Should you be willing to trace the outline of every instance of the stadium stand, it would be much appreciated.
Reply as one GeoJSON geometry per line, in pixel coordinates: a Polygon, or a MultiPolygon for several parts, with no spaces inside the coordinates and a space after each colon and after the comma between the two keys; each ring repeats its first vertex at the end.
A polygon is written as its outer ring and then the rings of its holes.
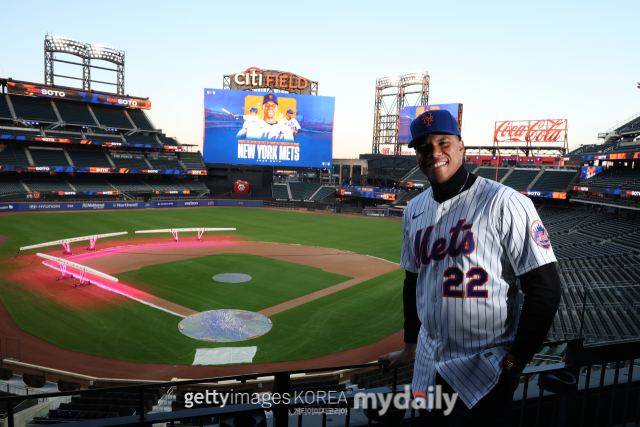
{"type": "Polygon", "coordinates": [[[118,191],[124,192],[137,193],[150,193],[153,191],[152,188],[147,185],[137,176],[133,177],[121,176],[114,175],[108,177],[107,182],[116,187],[118,191]]]}
{"type": "Polygon", "coordinates": [[[150,186],[153,190],[162,191],[184,191],[185,189],[180,183],[176,182],[169,178],[158,178],[153,180],[145,180],[146,184],[150,186]]]}
{"type": "Polygon", "coordinates": [[[182,170],[182,166],[177,158],[174,160],[167,160],[163,159],[159,160],[154,157],[156,156],[147,156],[147,159],[151,165],[153,169],[167,169],[182,170]]]}
{"type": "Polygon", "coordinates": [[[29,151],[33,160],[34,164],[37,166],[70,166],[68,161],[62,149],[55,149],[39,147],[29,147],[29,151]]]}
{"type": "Polygon", "coordinates": [[[464,163],[464,167],[467,172],[472,173],[479,167],[477,164],[468,163],[464,163]]]}
{"type": "Polygon", "coordinates": [[[327,186],[323,185],[311,198],[310,200],[321,200],[330,195],[334,195],[336,190],[339,187],[333,186],[327,186]]]}
{"type": "Polygon", "coordinates": [[[400,193],[397,198],[392,204],[392,206],[405,206],[414,198],[418,196],[421,192],[419,191],[409,191],[401,193],[400,193]]]}
{"type": "Polygon", "coordinates": [[[0,194],[21,194],[28,193],[24,187],[19,180],[15,179],[10,179],[0,178],[0,194]]]}
{"type": "Polygon", "coordinates": [[[179,182],[187,189],[193,191],[199,191],[197,192],[203,191],[207,192],[209,191],[208,187],[201,182],[202,181],[197,181],[185,179],[179,182]]]}
{"type": "Polygon", "coordinates": [[[146,116],[143,111],[134,109],[127,110],[130,117],[136,126],[138,128],[144,130],[155,130],[149,120],[146,116]]]}
{"type": "Polygon", "coordinates": [[[587,186],[614,189],[632,189],[640,187],[640,173],[634,169],[627,169],[613,168],[605,170],[598,174],[581,182],[580,186],[587,186]]]}
{"type": "Polygon", "coordinates": [[[97,124],[93,118],[88,108],[86,103],[78,103],[67,101],[56,100],[54,103],[63,121],[68,124],[97,126],[97,124]]]}
{"type": "Polygon", "coordinates": [[[5,165],[10,165],[29,166],[30,164],[25,151],[24,147],[0,147],[0,164],[5,165]]]}
{"type": "Polygon", "coordinates": [[[317,191],[320,185],[316,183],[291,182],[289,184],[293,201],[294,200],[307,200],[317,191]]]}
{"type": "Polygon", "coordinates": [[[0,118],[12,120],[12,115],[6,99],[4,95],[0,94],[0,118]]]}
{"type": "Polygon", "coordinates": [[[137,134],[135,135],[131,135],[125,136],[126,141],[130,143],[135,143],[155,145],[160,145],[154,135],[147,135],[137,134]]]}
{"type": "Polygon", "coordinates": [[[531,189],[538,191],[566,191],[568,186],[576,176],[578,172],[574,170],[567,171],[559,170],[546,169],[543,173],[533,185],[531,189]]]}
{"type": "MultiPolygon", "coordinates": [[[[130,159],[122,158],[118,158],[111,156],[111,159],[117,168],[141,169],[144,170],[150,169],[149,165],[145,161],[143,158],[136,158],[130,159]]],[[[139,155],[141,153],[135,153],[139,155]]]]}
{"type": "Polygon", "coordinates": [[[96,179],[88,180],[85,178],[82,180],[78,179],[68,180],[70,184],[74,187],[76,191],[80,192],[85,191],[96,191],[100,192],[109,191],[113,191],[116,189],[110,185],[103,179],[96,179]]]}
{"type": "Polygon", "coordinates": [[[123,140],[120,134],[112,133],[104,133],[100,132],[86,133],[85,131],[85,135],[87,139],[92,140],[96,140],[114,142],[123,142],[123,140]]]}
{"type": "Polygon", "coordinates": [[[28,187],[31,191],[44,192],[61,191],[68,192],[72,192],[73,190],[67,183],[62,180],[58,179],[23,179],[23,181],[28,187]]]}
{"type": "Polygon", "coordinates": [[[401,179],[401,181],[406,182],[418,182],[422,183],[427,184],[426,187],[430,186],[428,179],[421,171],[417,166],[401,179]]]}
{"type": "Polygon", "coordinates": [[[165,135],[161,134],[162,135],[157,135],[157,137],[160,141],[162,145],[166,145],[175,146],[180,145],[176,139],[171,137],[166,137],[165,135]]]}
{"type": "Polygon", "coordinates": [[[24,120],[42,122],[55,123],[59,121],[57,116],[49,99],[44,100],[25,96],[13,95],[9,95],[10,101],[13,107],[17,117],[24,120]]]}
{"type": "Polygon", "coordinates": [[[272,184],[272,190],[273,198],[278,199],[289,199],[289,195],[287,189],[287,185],[285,184],[272,184]]]}
{"type": "MultiPolygon", "coordinates": [[[[488,179],[492,180],[496,180],[496,167],[480,167],[475,171],[475,175],[488,179]]],[[[504,177],[512,168],[498,167],[498,176],[497,181],[500,182],[504,177]]]]}
{"type": "Polygon", "coordinates": [[[67,149],[67,152],[72,160],[74,166],[79,167],[104,167],[111,168],[112,166],[107,157],[107,155],[104,151],[100,149],[96,150],[89,149],[85,150],[77,150],[67,149]]]}
{"type": "Polygon", "coordinates": [[[25,128],[11,127],[2,126],[0,129],[0,134],[7,135],[25,136],[32,137],[39,137],[43,136],[40,129],[29,128],[25,128]]]}
{"type": "Polygon", "coordinates": [[[83,134],[80,132],[69,132],[61,131],[45,130],[45,135],[46,137],[55,138],[78,139],[82,140],[83,138],[84,140],[83,134]]]}
{"type": "Polygon", "coordinates": [[[133,126],[127,117],[123,108],[103,105],[92,104],[90,108],[93,112],[100,125],[118,129],[133,129],[133,126]]]}
{"type": "Polygon", "coordinates": [[[186,170],[199,170],[206,169],[206,166],[203,161],[202,156],[200,152],[196,153],[189,153],[183,152],[179,153],[179,157],[183,164],[186,170]]]}
{"type": "Polygon", "coordinates": [[[512,173],[506,178],[502,184],[511,187],[516,190],[526,190],[536,176],[539,174],[540,170],[538,169],[514,169],[512,173]]]}

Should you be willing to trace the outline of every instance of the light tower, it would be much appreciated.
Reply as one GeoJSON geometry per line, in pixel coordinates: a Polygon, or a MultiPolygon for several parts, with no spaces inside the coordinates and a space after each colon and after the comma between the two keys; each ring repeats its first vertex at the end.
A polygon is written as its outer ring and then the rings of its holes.
{"type": "Polygon", "coordinates": [[[392,153],[399,153],[401,149],[398,143],[399,115],[400,108],[413,105],[428,105],[429,85],[429,76],[426,71],[422,72],[382,77],[376,80],[376,89],[374,113],[374,125],[372,154],[381,154],[381,146],[386,145],[392,147],[392,153]]]}
{"type": "Polygon", "coordinates": [[[77,80],[81,80],[83,90],[90,91],[92,82],[116,86],[118,95],[124,95],[124,51],[98,44],[90,44],[81,42],[65,37],[54,36],[47,34],[45,37],[44,47],[45,55],[45,84],[54,86],[54,77],[59,77],[77,80]],[[59,62],[74,65],[82,66],[83,69],[82,78],[54,74],[54,62],[59,62]],[[91,78],[91,69],[93,68],[116,72],[116,83],[93,80],[91,78]],[[55,58],[53,53],[61,53],[73,55],[82,59],[82,63],[68,61],[55,58]],[[116,69],[102,67],[90,64],[92,59],[106,61],[116,65],[116,69]]]}

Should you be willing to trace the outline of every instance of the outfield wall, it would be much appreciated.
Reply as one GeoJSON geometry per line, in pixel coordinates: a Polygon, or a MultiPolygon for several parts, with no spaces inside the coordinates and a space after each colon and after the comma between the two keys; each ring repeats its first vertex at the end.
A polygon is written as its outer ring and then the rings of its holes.
{"type": "Polygon", "coordinates": [[[95,202],[88,201],[82,202],[34,202],[0,203],[0,212],[31,211],[81,210],[131,209],[144,209],[165,208],[186,207],[209,206],[250,207],[263,207],[263,200],[256,200],[201,199],[197,200],[187,200],[155,201],[151,202],[135,201],[95,202]]]}

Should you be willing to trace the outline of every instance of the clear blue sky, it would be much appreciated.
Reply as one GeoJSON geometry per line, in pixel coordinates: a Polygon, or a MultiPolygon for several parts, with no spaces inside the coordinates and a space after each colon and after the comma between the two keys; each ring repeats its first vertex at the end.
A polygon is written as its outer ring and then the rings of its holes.
{"type": "MultiPolygon", "coordinates": [[[[0,26],[0,67],[5,77],[36,82],[44,82],[43,43],[46,32],[90,43],[100,43],[126,51],[126,93],[151,98],[150,118],[170,136],[177,136],[182,143],[202,144],[203,88],[221,88],[223,74],[236,73],[249,67],[288,70],[319,82],[319,95],[336,96],[334,157],[353,157],[371,150],[375,83],[377,77],[426,69],[431,77],[430,104],[460,102],[464,104],[463,134],[466,145],[491,145],[495,120],[568,118],[569,146],[598,142],[597,134],[640,111],[640,58],[637,52],[637,31],[635,23],[640,13],[640,1],[512,2],[436,2],[426,1],[400,2],[380,1],[256,2],[247,0],[194,2],[158,1],[24,1],[13,16],[5,15],[0,26]]],[[[73,72],[60,66],[56,72],[73,72]]],[[[107,78],[97,72],[93,78],[107,78]]],[[[75,81],[58,81],[70,85],[75,81]]]]}

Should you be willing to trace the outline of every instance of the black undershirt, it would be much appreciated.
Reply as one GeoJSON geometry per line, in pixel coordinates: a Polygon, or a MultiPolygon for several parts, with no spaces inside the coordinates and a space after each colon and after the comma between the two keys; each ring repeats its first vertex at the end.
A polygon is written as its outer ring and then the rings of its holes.
{"type": "MultiPolygon", "coordinates": [[[[518,277],[521,289],[525,296],[517,331],[512,348],[508,352],[524,363],[529,363],[543,342],[552,323],[560,302],[560,281],[554,262],[536,268],[518,277]]],[[[406,271],[403,290],[404,328],[404,343],[416,343],[421,325],[417,309],[416,290],[418,274],[406,271]]],[[[477,176],[466,172],[463,164],[448,181],[442,184],[432,183],[434,199],[439,203],[446,201],[471,187],[476,180],[477,176]]]]}

